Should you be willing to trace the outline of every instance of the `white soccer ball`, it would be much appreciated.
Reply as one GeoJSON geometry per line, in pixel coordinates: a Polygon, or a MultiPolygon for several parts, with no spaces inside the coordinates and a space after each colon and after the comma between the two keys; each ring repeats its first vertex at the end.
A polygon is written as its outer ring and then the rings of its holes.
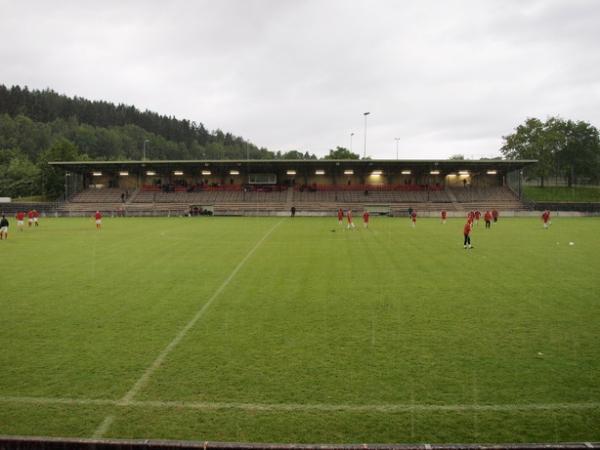
{"type": "Polygon", "coordinates": [[[569,242],[569,245],[572,246],[574,245],[574,242],[569,242]]]}

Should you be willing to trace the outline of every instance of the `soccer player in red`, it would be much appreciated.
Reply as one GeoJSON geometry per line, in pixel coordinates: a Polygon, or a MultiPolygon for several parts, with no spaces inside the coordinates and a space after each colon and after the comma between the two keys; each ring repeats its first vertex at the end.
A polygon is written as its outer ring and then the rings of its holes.
{"type": "Polygon", "coordinates": [[[97,230],[98,229],[99,231],[101,228],[102,218],[102,214],[98,211],[97,210],[94,216],[97,230]]]}
{"type": "Polygon", "coordinates": [[[487,210],[484,215],[485,224],[485,228],[491,228],[491,225],[492,215],[489,210],[487,210]]]}
{"type": "Polygon", "coordinates": [[[493,209],[492,212],[492,217],[494,222],[497,222],[499,216],[499,212],[495,209],[493,209]]]}
{"type": "Polygon", "coordinates": [[[343,220],[344,214],[342,208],[339,208],[337,213],[339,225],[343,225],[343,220]]]}
{"type": "Polygon", "coordinates": [[[414,209],[411,213],[412,227],[414,228],[416,226],[416,222],[417,214],[415,210],[414,209]]]}
{"type": "Polygon", "coordinates": [[[550,212],[549,210],[545,210],[542,215],[543,225],[544,229],[547,229],[550,223],[550,212]]]}
{"type": "Polygon", "coordinates": [[[346,220],[348,220],[348,229],[353,228],[355,228],[354,223],[353,221],[352,223],[352,211],[350,208],[346,214],[346,220]]]}
{"type": "Polygon", "coordinates": [[[28,218],[28,227],[32,227],[30,226],[32,225],[34,220],[33,220],[35,215],[34,210],[30,210],[27,214],[28,218]]]}
{"type": "Polygon", "coordinates": [[[38,211],[34,209],[33,212],[33,220],[34,224],[36,227],[39,226],[39,221],[38,223],[39,215],[40,215],[38,211]]]}
{"type": "Polygon", "coordinates": [[[363,222],[364,228],[368,228],[369,219],[369,215],[368,211],[365,210],[363,214],[363,222]]]}
{"type": "Polygon", "coordinates": [[[467,221],[467,222],[464,226],[463,232],[464,236],[464,244],[463,244],[465,249],[472,249],[470,235],[472,228],[472,222],[467,221]]]}
{"type": "Polygon", "coordinates": [[[446,210],[442,210],[441,213],[441,218],[442,224],[445,224],[446,222],[447,214],[446,210]]]}
{"type": "Polygon", "coordinates": [[[478,226],[478,223],[481,216],[481,212],[478,210],[477,209],[474,213],[475,219],[475,225],[478,226]]]}
{"type": "Polygon", "coordinates": [[[15,217],[17,221],[17,226],[20,231],[23,231],[24,221],[25,213],[21,211],[20,211],[16,213],[15,217]]]}

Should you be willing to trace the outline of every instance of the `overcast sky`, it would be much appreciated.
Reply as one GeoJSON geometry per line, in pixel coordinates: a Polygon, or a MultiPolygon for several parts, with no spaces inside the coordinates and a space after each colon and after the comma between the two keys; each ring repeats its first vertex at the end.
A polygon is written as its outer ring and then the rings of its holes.
{"type": "Polygon", "coordinates": [[[362,155],[364,142],[364,112],[369,111],[367,130],[367,154],[375,158],[396,158],[395,137],[399,137],[399,158],[443,158],[459,153],[472,157],[498,156],[502,138],[528,117],[544,118],[555,115],[600,125],[600,0],[384,1],[320,0],[98,1],[32,1],[0,0],[0,83],[40,89],[48,87],[60,93],[127,104],[203,123],[208,129],[229,131],[273,151],[298,149],[322,156],[337,145],[349,147],[353,132],[352,150],[362,155]]]}

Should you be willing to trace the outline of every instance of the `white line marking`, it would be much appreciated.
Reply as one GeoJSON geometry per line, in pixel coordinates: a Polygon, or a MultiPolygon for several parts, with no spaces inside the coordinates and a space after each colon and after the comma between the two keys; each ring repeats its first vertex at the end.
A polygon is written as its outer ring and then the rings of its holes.
{"type": "Polygon", "coordinates": [[[30,397],[4,396],[0,398],[0,403],[17,403],[43,405],[61,405],[102,406],[106,405],[111,406],[115,405],[116,401],[107,399],[85,399],[63,398],[30,397]]]}
{"type": "Polygon", "coordinates": [[[103,437],[110,427],[111,426],[114,419],[114,416],[107,416],[104,420],[98,427],[95,431],[92,437],[94,439],[99,439],[103,437]]]}
{"type": "Polygon", "coordinates": [[[584,410],[600,408],[600,402],[576,403],[505,404],[476,405],[472,404],[451,404],[447,405],[431,404],[367,404],[363,405],[347,404],[303,404],[265,403],[219,402],[160,401],[156,400],[139,401],[133,400],[126,404],[120,400],[31,397],[22,397],[9,396],[0,398],[0,403],[10,403],[44,405],[104,406],[110,406],[139,408],[176,409],[180,408],[196,410],[223,410],[230,409],[252,411],[259,411],[300,412],[313,411],[330,412],[334,411],[349,412],[372,412],[391,413],[417,411],[424,412],[489,411],[494,412],[517,411],[560,410],[584,410]]]}
{"type": "Polygon", "coordinates": [[[266,233],[255,245],[239,263],[204,305],[165,348],[145,371],[128,392],[124,396],[120,402],[127,405],[134,397],[146,384],[153,373],[162,363],[168,355],[186,335],[189,331],[203,315],[213,302],[229,284],[245,263],[254,253],[257,249],[267,238],[284,220],[281,220],[272,227],[266,233]]]}
{"type": "MultiPolygon", "coordinates": [[[[213,302],[229,284],[245,263],[254,253],[258,248],[283,221],[282,219],[269,229],[266,233],[245,256],[202,307],[163,350],[135,383],[132,387],[115,405],[120,406],[128,406],[132,403],[135,396],[148,382],[153,373],[158,369],[171,351],[177,346],[190,330],[203,315],[213,302]]],[[[109,429],[114,419],[114,416],[107,416],[99,426],[95,432],[93,437],[102,437],[109,429]]]]}

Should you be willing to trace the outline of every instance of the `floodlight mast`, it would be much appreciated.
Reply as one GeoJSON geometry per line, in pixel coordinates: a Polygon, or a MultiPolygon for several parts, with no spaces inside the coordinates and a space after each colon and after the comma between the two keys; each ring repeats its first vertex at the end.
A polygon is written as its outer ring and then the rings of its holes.
{"type": "Polygon", "coordinates": [[[395,139],[396,145],[396,160],[400,159],[399,158],[399,144],[400,138],[396,137],[395,139]]]}
{"type": "Polygon", "coordinates": [[[363,158],[366,158],[367,140],[367,116],[370,115],[370,112],[365,112],[363,113],[364,119],[364,149],[363,158]]]}
{"type": "Polygon", "coordinates": [[[350,135],[350,152],[352,152],[352,150],[353,144],[352,146],[353,137],[355,133],[353,132],[351,132],[350,135]]]}
{"type": "Polygon", "coordinates": [[[146,144],[149,143],[149,140],[145,139],[143,142],[143,153],[142,160],[145,161],[146,159],[146,144]]]}

